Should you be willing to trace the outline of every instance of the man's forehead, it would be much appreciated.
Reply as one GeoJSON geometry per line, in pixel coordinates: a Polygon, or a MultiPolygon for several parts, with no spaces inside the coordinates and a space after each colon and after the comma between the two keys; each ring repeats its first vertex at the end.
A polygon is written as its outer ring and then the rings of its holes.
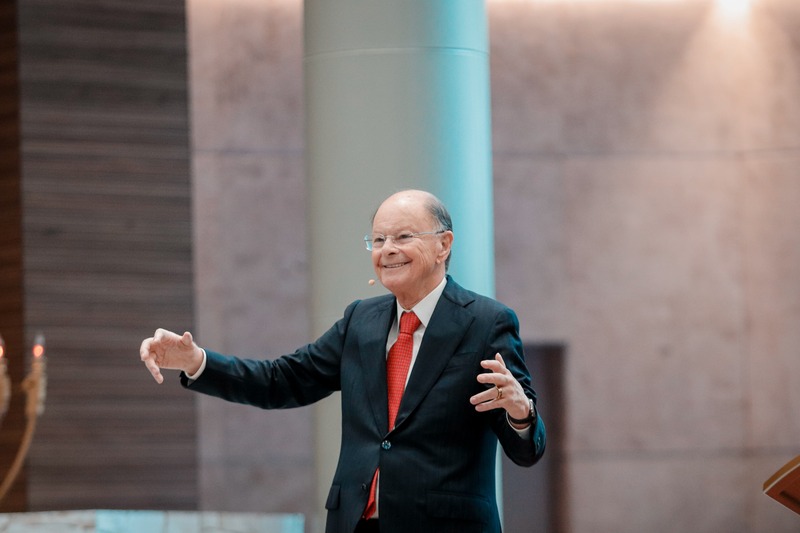
{"type": "Polygon", "coordinates": [[[432,217],[430,213],[425,208],[423,203],[386,203],[380,207],[373,219],[373,227],[382,226],[403,226],[425,224],[431,221],[432,217]]]}

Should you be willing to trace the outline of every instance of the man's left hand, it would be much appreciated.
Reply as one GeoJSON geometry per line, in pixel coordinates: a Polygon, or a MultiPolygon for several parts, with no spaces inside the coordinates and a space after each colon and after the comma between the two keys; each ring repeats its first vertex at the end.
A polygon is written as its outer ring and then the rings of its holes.
{"type": "Polygon", "coordinates": [[[521,385],[507,368],[501,355],[497,353],[494,359],[482,360],[481,366],[490,371],[477,375],[477,382],[494,386],[471,397],[470,401],[478,412],[484,412],[495,409],[501,408],[505,409],[510,417],[518,419],[525,419],[529,414],[530,404],[521,385]]]}

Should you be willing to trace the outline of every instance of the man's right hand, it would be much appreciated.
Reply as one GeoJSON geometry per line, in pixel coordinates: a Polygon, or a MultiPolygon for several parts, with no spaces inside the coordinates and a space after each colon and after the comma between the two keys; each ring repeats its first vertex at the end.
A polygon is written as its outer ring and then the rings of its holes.
{"type": "Polygon", "coordinates": [[[140,349],[140,358],[159,385],[164,379],[160,369],[172,369],[181,370],[190,375],[198,371],[203,361],[203,352],[193,341],[191,333],[186,331],[182,336],[170,331],[158,328],[153,337],[145,339],[142,343],[140,349]]]}

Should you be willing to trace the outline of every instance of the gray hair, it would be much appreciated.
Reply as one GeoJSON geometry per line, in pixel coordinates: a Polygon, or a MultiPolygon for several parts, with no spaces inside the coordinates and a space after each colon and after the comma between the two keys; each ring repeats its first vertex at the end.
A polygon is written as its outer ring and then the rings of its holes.
{"type": "MultiPolygon", "coordinates": [[[[451,217],[443,202],[435,196],[431,194],[430,197],[425,206],[433,218],[439,225],[439,230],[444,231],[453,231],[453,229],[451,217]]],[[[449,268],[449,265],[452,253],[452,247],[451,252],[448,256],[445,263],[446,272],[449,268]]]]}

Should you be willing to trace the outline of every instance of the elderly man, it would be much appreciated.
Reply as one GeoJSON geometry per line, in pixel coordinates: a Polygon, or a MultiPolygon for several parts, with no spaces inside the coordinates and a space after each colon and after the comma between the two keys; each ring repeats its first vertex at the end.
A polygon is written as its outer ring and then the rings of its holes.
{"type": "Polygon", "coordinates": [[[326,503],[328,533],[380,532],[385,533],[495,533],[501,530],[495,494],[495,456],[498,439],[509,459],[526,467],[537,462],[545,450],[545,427],[535,408],[536,396],[525,364],[515,312],[494,300],[463,289],[446,274],[454,236],[450,217],[442,202],[426,191],[408,190],[393,195],[383,202],[373,217],[372,232],[364,238],[378,279],[392,294],[352,302],[341,319],[316,341],[275,360],[251,360],[223,355],[197,347],[188,331],[181,336],[161,329],[141,344],[140,357],[159,384],[163,379],[160,369],[181,369],[181,382],[186,388],[228,400],[269,409],[307,405],[341,390],[342,440],[338,465],[326,503]]]}

